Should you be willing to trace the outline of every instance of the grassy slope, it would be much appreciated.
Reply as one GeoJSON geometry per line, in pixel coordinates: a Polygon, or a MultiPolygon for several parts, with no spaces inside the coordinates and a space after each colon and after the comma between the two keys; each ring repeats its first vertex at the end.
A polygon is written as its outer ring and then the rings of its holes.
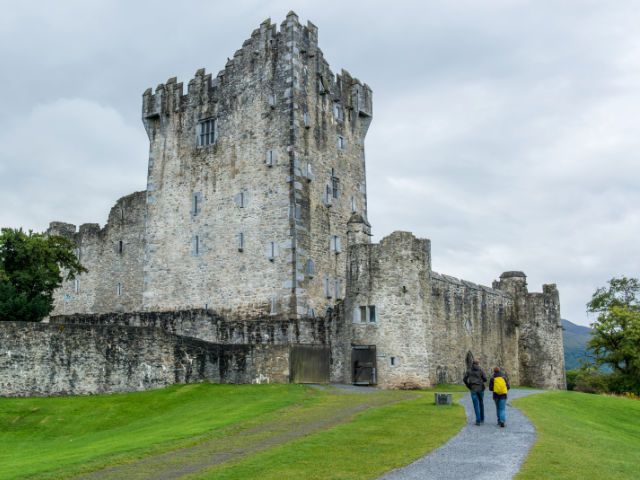
{"type": "Polygon", "coordinates": [[[571,392],[551,392],[546,394],[519,399],[513,403],[533,421],[538,433],[538,438],[517,479],[553,478],[558,479],[612,478],[619,479],[638,479],[640,464],[640,401],[571,392]]]}
{"type": "Polygon", "coordinates": [[[105,464],[192,443],[221,429],[260,415],[264,415],[297,402],[317,400],[322,395],[298,385],[229,386],[225,385],[197,384],[131,394],[82,397],[11,399],[0,399],[0,478],[9,479],[55,470],[57,475],[83,468],[86,463],[105,464]]]}
{"type": "MultiPolygon", "coordinates": [[[[253,478],[281,480],[347,479],[352,480],[377,478],[386,471],[409,463],[441,445],[458,432],[465,422],[464,411],[460,405],[446,406],[434,406],[432,392],[423,392],[420,398],[396,403],[361,413],[352,421],[284,445],[277,446],[230,465],[222,465],[207,472],[189,477],[193,479],[217,479],[224,480],[253,478]]],[[[458,390],[439,387],[438,391],[458,390]]]]}
{"type": "Polygon", "coordinates": [[[259,453],[248,451],[248,455],[236,461],[233,469],[224,468],[224,478],[248,478],[258,471],[268,478],[299,478],[303,476],[311,478],[373,478],[374,474],[407,463],[441,444],[457,432],[465,421],[461,406],[435,408],[431,392],[408,394],[413,399],[379,407],[379,403],[407,399],[406,392],[381,392],[357,395],[320,391],[299,385],[223,385],[197,384],[124,395],[56,398],[0,399],[0,478],[65,478],[72,474],[112,465],[213,439],[214,445],[243,447],[253,436],[237,433],[257,426],[257,436],[278,435],[300,415],[312,422],[332,417],[332,413],[346,406],[366,400],[373,408],[336,427],[324,429],[288,443],[277,444],[259,453]],[[367,448],[352,448],[356,444],[367,448]]]}

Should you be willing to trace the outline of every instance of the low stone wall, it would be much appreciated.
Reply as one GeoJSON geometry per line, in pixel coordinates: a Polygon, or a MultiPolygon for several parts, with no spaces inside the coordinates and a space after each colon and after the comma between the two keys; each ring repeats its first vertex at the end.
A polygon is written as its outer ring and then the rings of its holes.
{"type": "Polygon", "coordinates": [[[0,322],[0,396],[40,396],[108,393],[136,391],[162,387],[176,383],[190,383],[204,381],[219,383],[239,383],[288,382],[288,347],[283,345],[221,345],[172,334],[156,328],[112,325],[64,325],[17,322],[0,322]]]}
{"type": "Polygon", "coordinates": [[[251,320],[235,320],[224,317],[210,310],[193,309],[173,311],[90,314],[80,314],[53,316],[49,319],[51,324],[112,325],[119,325],[141,327],[154,327],[173,334],[186,336],[214,343],[227,344],[328,344],[331,336],[331,320],[327,321],[323,317],[299,319],[256,318],[251,320]]]}

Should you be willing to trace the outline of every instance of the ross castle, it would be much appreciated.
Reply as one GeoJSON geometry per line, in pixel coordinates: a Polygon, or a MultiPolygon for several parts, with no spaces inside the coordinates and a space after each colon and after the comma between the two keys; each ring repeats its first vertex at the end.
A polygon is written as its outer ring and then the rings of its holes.
{"type": "Polygon", "coordinates": [[[225,382],[337,382],[398,388],[429,386],[441,381],[459,383],[470,360],[480,358],[484,366],[503,365],[514,383],[549,388],[565,388],[558,291],[554,285],[544,285],[542,293],[529,293],[523,272],[505,272],[490,288],[434,272],[431,268],[430,241],[398,231],[372,244],[367,208],[364,142],[372,116],[372,89],[343,70],[335,76],[318,46],[318,30],[310,21],[305,27],[291,11],[280,27],[265,20],[215,77],[199,69],[186,88],[174,78],[142,94],[142,119],[150,142],[147,189],[121,198],[111,210],[105,227],[51,222],[48,233],[71,237],[88,272],[60,288],[49,324],[4,326],[0,338],[5,350],[14,351],[10,359],[0,357],[0,384],[6,395],[88,393],[146,389],[171,383],[205,380],[225,382]],[[10,373],[18,361],[31,357],[33,368],[11,378],[10,373]]]}

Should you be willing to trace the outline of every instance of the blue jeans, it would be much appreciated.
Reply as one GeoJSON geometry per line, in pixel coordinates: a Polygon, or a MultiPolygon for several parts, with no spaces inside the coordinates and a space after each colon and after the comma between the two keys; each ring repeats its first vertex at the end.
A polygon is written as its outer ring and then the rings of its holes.
{"type": "Polygon", "coordinates": [[[476,418],[476,422],[484,422],[484,405],[483,401],[484,391],[477,392],[471,391],[471,397],[473,404],[476,418]]]}
{"type": "Polygon", "coordinates": [[[507,398],[505,397],[503,398],[494,399],[496,406],[497,419],[499,423],[500,422],[504,423],[506,420],[506,406],[507,398]]]}

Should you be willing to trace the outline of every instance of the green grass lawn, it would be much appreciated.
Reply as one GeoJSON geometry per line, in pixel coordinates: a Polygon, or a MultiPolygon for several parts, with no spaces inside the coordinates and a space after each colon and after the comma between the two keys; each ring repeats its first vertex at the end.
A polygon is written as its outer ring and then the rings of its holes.
{"type": "Polygon", "coordinates": [[[192,443],[222,429],[258,416],[265,415],[296,403],[317,401],[321,395],[300,385],[227,385],[193,384],[145,392],[113,395],[16,399],[0,398],[0,479],[10,479],[51,472],[51,478],[59,478],[64,474],[98,465],[111,463],[192,443]]]}
{"type": "Polygon", "coordinates": [[[153,478],[153,473],[168,468],[182,468],[190,462],[207,462],[218,453],[235,449],[241,453],[206,472],[205,478],[249,478],[256,475],[267,478],[373,478],[383,471],[408,463],[441,444],[457,432],[465,422],[461,406],[437,407],[433,406],[433,393],[389,391],[349,394],[332,389],[320,390],[300,385],[224,385],[198,384],[169,387],[161,390],[119,395],[55,398],[0,399],[0,478],[66,478],[103,467],[119,465],[120,470],[104,478],[129,478],[141,468],[153,478]],[[295,426],[303,433],[287,438],[288,432],[295,426]],[[181,447],[191,447],[186,455],[173,452],[181,447]],[[161,452],[172,452],[167,459],[161,452]]]}
{"type": "Polygon", "coordinates": [[[572,392],[550,392],[543,395],[537,395],[516,400],[513,404],[521,409],[535,425],[538,437],[517,478],[522,480],[543,478],[564,479],[636,479],[640,477],[640,401],[572,392]]]}
{"type": "MultiPolygon", "coordinates": [[[[275,447],[231,464],[224,464],[207,472],[187,477],[191,479],[216,479],[225,480],[255,478],[263,480],[289,480],[342,479],[346,480],[373,479],[391,469],[406,465],[445,443],[461,429],[465,422],[464,410],[460,405],[444,406],[434,406],[433,393],[428,391],[415,398],[369,410],[357,415],[354,420],[308,436],[293,442],[275,447]]],[[[428,390],[448,391],[440,387],[428,390]]]]}

